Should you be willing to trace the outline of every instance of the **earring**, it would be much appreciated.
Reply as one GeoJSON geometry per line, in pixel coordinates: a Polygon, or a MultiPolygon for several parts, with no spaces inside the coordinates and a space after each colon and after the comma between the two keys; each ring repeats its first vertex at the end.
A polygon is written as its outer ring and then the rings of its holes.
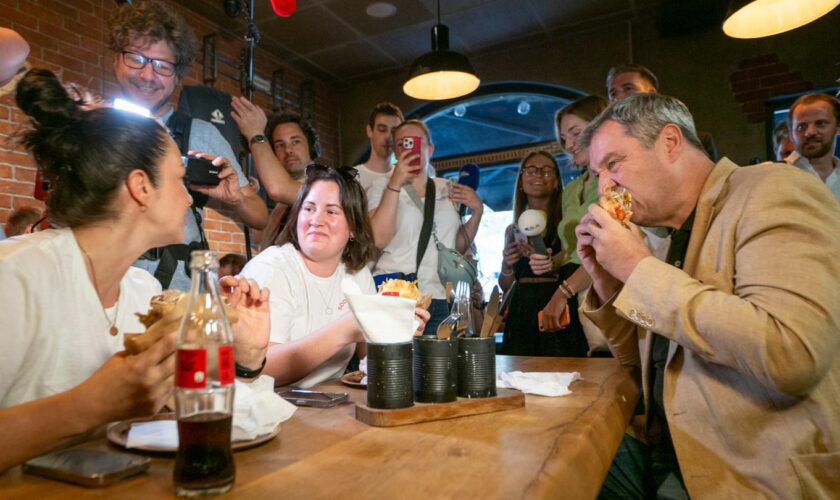
{"type": "Polygon", "coordinates": [[[147,208],[145,205],[140,205],[140,211],[142,212],[146,212],[147,208]]]}

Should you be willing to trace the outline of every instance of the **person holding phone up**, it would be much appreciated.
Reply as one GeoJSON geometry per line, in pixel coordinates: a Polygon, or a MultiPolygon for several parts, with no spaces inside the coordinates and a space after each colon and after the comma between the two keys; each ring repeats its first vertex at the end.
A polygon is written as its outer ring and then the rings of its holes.
{"type": "Polygon", "coordinates": [[[423,294],[432,294],[433,299],[429,310],[431,317],[427,323],[424,335],[435,334],[440,322],[449,314],[445,286],[438,277],[438,250],[431,237],[418,268],[416,260],[424,213],[412,200],[409,190],[414,190],[421,202],[425,201],[427,182],[433,182],[435,189],[434,228],[441,243],[464,254],[476,236],[483,211],[483,203],[474,190],[467,186],[450,183],[440,178],[429,178],[427,174],[434,148],[429,130],[420,120],[412,119],[402,123],[393,130],[393,140],[397,161],[388,178],[375,179],[368,191],[370,216],[376,248],[382,251],[372,273],[379,279],[387,277],[414,280],[423,294]],[[472,217],[463,225],[455,204],[462,204],[472,211],[472,217]]]}
{"type": "MultiPolygon", "coordinates": [[[[34,120],[21,139],[34,153],[40,172],[53,185],[46,206],[50,221],[60,227],[0,242],[0,369],[0,465],[0,471],[62,445],[69,444],[111,421],[153,415],[173,391],[175,331],[141,354],[129,355],[122,351],[123,334],[144,331],[135,314],[147,312],[150,298],[160,292],[160,285],[148,272],[130,266],[146,249],[181,241],[184,230],[183,218],[171,218],[172,213],[185,214],[192,201],[183,184],[185,169],[175,142],[157,121],[107,107],[89,109],[84,103],[72,100],[53,73],[47,70],[32,70],[17,84],[17,105],[34,120]]],[[[268,340],[268,294],[254,283],[230,278],[222,284],[231,295],[228,303],[240,312],[240,321],[234,327],[236,362],[249,370],[258,370],[265,358],[268,340]]]]}

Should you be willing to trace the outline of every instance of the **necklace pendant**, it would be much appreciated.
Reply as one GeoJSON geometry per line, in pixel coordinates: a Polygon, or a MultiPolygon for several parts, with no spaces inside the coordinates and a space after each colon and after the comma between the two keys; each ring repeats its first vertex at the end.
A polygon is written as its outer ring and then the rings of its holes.
{"type": "Polygon", "coordinates": [[[328,305],[325,309],[325,313],[327,316],[331,316],[333,313],[333,309],[330,307],[328,305]]]}
{"type": "Polygon", "coordinates": [[[112,336],[116,336],[118,333],[118,328],[114,325],[112,325],[109,330],[110,335],[112,336]]]}

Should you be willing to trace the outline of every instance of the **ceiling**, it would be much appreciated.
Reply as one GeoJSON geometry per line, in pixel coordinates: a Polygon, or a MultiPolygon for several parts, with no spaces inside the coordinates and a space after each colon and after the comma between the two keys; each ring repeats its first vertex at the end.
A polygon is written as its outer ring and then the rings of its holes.
{"type": "MultiPolygon", "coordinates": [[[[368,16],[365,11],[369,4],[380,0],[297,0],[297,9],[291,17],[282,18],[272,13],[269,0],[255,0],[255,19],[262,35],[260,46],[282,57],[288,63],[299,67],[331,84],[351,84],[398,71],[406,70],[414,59],[430,50],[430,31],[435,22],[436,0],[386,0],[396,7],[396,14],[391,17],[379,19],[368,16]]],[[[686,4],[701,5],[704,11],[721,1],[695,0],[441,0],[441,21],[450,27],[450,47],[467,55],[480,53],[518,40],[537,41],[589,24],[633,17],[642,9],[657,8],[684,8],[686,4]]],[[[221,25],[230,27],[244,33],[244,23],[225,16],[221,0],[175,0],[181,4],[221,25]]]]}

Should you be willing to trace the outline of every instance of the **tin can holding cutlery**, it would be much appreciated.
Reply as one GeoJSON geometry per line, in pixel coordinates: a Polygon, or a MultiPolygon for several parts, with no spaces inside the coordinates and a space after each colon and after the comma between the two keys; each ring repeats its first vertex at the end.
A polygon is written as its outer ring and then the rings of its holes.
{"type": "Polygon", "coordinates": [[[415,401],[423,403],[442,403],[455,401],[457,397],[457,374],[458,346],[456,338],[439,339],[435,337],[414,337],[413,373],[415,401]]]}
{"type": "Polygon", "coordinates": [[[413,406],[414,398],[412,386],[412,342],[392,343],[373,343],[367,342],[368,353],[367,360],[367,406],[371,408],[384,409],[393,409],[404,408],[413,406]]]}
{"type": "Polygon", "coordinates": [[[458,337],[458,396],[468,398],[483,398],[496,396],[495,336],[485,337],[458,337]]]}

